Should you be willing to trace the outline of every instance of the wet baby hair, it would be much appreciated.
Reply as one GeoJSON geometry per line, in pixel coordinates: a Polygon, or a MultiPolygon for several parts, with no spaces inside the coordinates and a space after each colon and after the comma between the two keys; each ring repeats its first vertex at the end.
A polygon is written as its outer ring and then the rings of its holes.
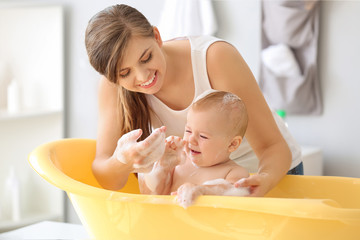
{"type": "Polygon", "coordinates": [[[236,95],[232,93],[223,91],[217,91],[209,94],[193,103],[192,109],[196,111],[207,110],[213,108],[217,111],[222,115],[226,116],[226,117],[230,121],[226,124],[230,124],[231,128],[231,132],[242,137],[244,137],[247,128],[248,122],[248,117],[246,108],[244,102],[236,95]]]}

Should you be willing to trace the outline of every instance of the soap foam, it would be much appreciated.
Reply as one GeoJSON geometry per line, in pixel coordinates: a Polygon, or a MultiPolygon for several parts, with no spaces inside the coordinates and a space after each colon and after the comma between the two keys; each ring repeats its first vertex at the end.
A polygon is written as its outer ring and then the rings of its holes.
{"type": "Polygon", "coordinates": [[[147,172],[151,171],[152,165],[158,160],[162,157],[165,151],[165,134],[164,132],[160,132],[160,129],[156,129],[152,134],[152,135],[159,134],[159,135],[153,143],[147,148],[139,152],[139,154],[145,157],[145,158],[142,164],[136,164],[138,163],[133,164],[133,168],[134,167],[136,172],[147,172]]]}
{"type": "MultiPolygon", "coordinates": [[[[146,148],[139,151],[138,154],[144,157],[143,163],[139,164],[140,163],[133,163],[134,172],[147,172],[151,171],[153,163],[159,159],[164,154],[165,148],[165,133],[160,131],[160,129],[156,129],[150,136],[154,136],[155,140],[151,144],[150,146],[146,148]]],[[[137,149],[133,147],[140,144],[143,142],[137,142],[141,135],[141,134],[138,132],[142,130],[134,130],[124,135],[119,139],[117,147],[114,153],[114,155],[120,162],[124,164],[128,164],[128,160],[124,157],[123,153],[127,151],[131,148],[137,149]]]]}
{"type": "Polygon", "coordinates": [[[226,180],[219,178],[221,179],[216,179],[207,181],[202,184],[205,185],[226,185],[227,187],[227,189],[220,195],[227,196],[245,196],[250,194],[249,189],[246,187],[236,187],[232,184],[226,180]]]}

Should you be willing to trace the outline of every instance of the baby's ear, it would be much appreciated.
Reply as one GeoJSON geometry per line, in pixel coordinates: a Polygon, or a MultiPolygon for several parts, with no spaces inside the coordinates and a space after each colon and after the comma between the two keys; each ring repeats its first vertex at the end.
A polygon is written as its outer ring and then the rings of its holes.
{"type": "Polygon", "coordinates": [[[229,152],[233,152],[234,151],[238,148],[241,143],[243,138],[240,136],[236,136],[231,140],[230,144],[228,148],[229,152]]]}

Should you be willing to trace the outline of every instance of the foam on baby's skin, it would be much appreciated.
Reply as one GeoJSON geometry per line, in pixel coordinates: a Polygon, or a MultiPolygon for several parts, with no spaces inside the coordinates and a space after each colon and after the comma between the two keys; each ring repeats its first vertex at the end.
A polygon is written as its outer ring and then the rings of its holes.
{"type": "MultiPolygon", "coordinates": [[[[160,182],[159,175],[162,174],[163,170],[159,167],[155,168],[155,166],[152,171],[150,173],[144,174],[144,179],[145,183],[148,188],[152,193],[153,194],[160,194],[156,192],[157,187],[158,187],[160,182]]],[[[165,185],[169,185],[171,180],[171,174],[169,173],[167,173],[165,181],[165,185]]]]}
{"type": "MultiPolygon", "coordinates": [[[[183,145],[181,139],[177,137],[171,136],[165,139],[169,143],[176,146],[174,149],[169,149],[169,152],[161,152],[161,155],[156,157],[156,161],[160,161],[154,164],[152,169],[150,173],[144,175],[145,183],[151,192],[156,193],[156,190],[161,180],[165,176],[162,174],[166,174],[164,179],[166,187],[171,181],[171,173],[169,172],[169,168],[172,169],[177,165],[184,163],[186,158],[185,154],[183,150],[183,145]],[[174,154],[172,150],[176,151],[174,156],[174,154]]],[[[166,148],[166,144],[164,144],[164,148],[166,148]]]]}
{"type": "Polygon", "coordinates": [[[210,180],[203,183],[203,185],[221,185],[219,184],[227,185],[228,187],[222,194],[222,195],[227,196],[245,196],[250,194],[249,189],[245,187],[236,187],[225,179],[213,179],[215,180],[210,180]]]}
{"type": "Polygon", "coordinates": [[[246,196],[250,194],[250,192],[248,188],[242,187],[235,187],[233,186],[227,190],[222,194],[225,196],[246,196]]]}
{"type": "MultiPolygon", "coordinates": [[[[250,194],[249,189],[247,188],[240,187],[236,187],[225,179],[219,178],[220,179],[208,180],[210,181],[206,181],[201,185],[205,186],[214,185],[211,187],[211,191],[206,194],[212,195],[233,196],[246,196],[250,194]]],[[[193,204],[193,202],[198,195],[205,194],[203,193],[199,194],[195,194],[198,190],[199,192],[199,187],[196,186],[192,187],[184,187],[179,191],[178,189],[178,193],[177,200],[182,207],[186,208],[193,204]]]]}
{"type": "Polygon", "coordinates": [[[223,96],[223,100],[222,103],[226,105],[230,103],[233,103],[239,100],[239,96],[238,98],[236,95],[228,93],[227,93],[223,96]]]}
{"type": "Polygon", "coordinates": [[[231,183],[224,179],[221,178],[217,179],[210,180],[203,182],[202,186],[203,185],[217,185],[222,184],[231,185],[231,183]]]}
{"type": "MultiPolygon", "coordinates": [[[[163,169],[159,166],[154,165],[151,172],[147,174],[144,175],[144,180],[146,185],[149,189],[151,192],[155,193],[156,191],[156,189],[159,184],[160,180],[158,176],[163,172],[163,169]]],[[[169,181],[168,179],[170,174],[167,174],[166,180],[164,181],[168,182],[169,181]]]]}
{"type": "Polygon", "coordinates": [[[195,190],[197,189],[193,188],[182,189],[181,197],[179,194],[177,197],[180,205],[185,209],[193,204],[193,194],[195,190]]]}

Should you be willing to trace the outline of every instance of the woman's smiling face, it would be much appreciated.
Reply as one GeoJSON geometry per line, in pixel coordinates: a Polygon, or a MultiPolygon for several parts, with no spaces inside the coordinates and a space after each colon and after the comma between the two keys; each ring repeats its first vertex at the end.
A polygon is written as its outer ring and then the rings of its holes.
{"type": "Polygon", "coordinates": [[[133,37],[129,42],[123,58],[123,62],[119,65],[117,73],[117,81],[121,86],[130,91],[136,92],[140,92],[148,94],[156,94],[161,88],[163,83],[166,70],[166,63],[164,55],[161,49],[162,44],[161,39],[157,38],[155,33],[155,38],[133,37]]]}

